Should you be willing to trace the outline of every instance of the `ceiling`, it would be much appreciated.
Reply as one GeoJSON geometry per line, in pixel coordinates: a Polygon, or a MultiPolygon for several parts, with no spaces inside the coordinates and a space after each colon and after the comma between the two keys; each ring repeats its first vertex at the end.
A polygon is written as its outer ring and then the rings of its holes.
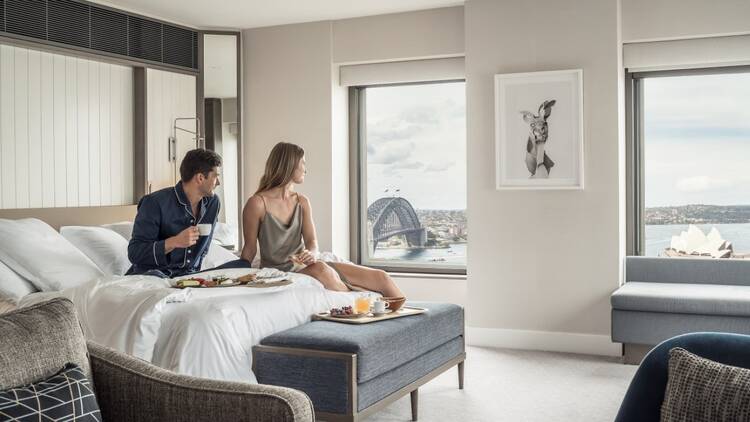
{"type": "Polygon", "coordinates": [[[465,0],[207,0],[94,0],[94,2],[108,5],[133,12],[202,29],[219,28],[232,28],[239,29],[315,21],[340,19],[461,5],[465,0]]]}

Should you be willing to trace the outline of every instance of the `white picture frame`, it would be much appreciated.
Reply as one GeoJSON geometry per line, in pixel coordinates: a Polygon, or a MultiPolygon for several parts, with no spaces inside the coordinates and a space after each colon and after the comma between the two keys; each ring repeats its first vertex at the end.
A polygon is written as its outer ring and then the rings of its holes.
{"type": "Polygon", "coordinates": [[[495,74],[495,148],[496,190],[557,189],[580,190],[584,188],[583,69],[566,70],[503,74],[495,74]]]}

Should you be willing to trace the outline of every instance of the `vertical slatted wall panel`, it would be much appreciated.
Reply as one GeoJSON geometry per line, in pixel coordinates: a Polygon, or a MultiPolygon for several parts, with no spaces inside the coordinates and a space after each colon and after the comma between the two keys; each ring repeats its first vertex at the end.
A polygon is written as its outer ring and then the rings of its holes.
{"type": "Polygon", "coordinates": [[[28,167],[30,179],[29,190],[30,199],[29,208],[40,208],[44,206],[43,195],[43,162],[42,131],[43,124],[42,113],[42,73],[41,75],[42,57],[41,52],[32,50],[28,50],[28,128],[29,150],[28,149],[29,163],[28,167]],[[37,159],[31,159],[31,157],[37,157],[37,159]]]}
{"type": "Polygon", "coordinates": [[[78,176],[77,180],[78,186],[78,206],[90,206],[91,201],[90,188],[91,180],[89,170],[90,155],[89,148],[89,133],[88,129],[89,125],[89,104],[90,100],[88,78],[88,60],[76,59],[75,63],[76,71],[77,120],[76,129],[76,144],[78,156],[77,165],[78,163],[78,176]]]}
{"type": "Polygon", "coordinates": [[[0,46],[0,111],[0,141],[2,144],[0,162],[0,169],[2,173],[2,203],[4,208],[16,207],[16,192],[15,173],[16,169],[15,154],[16,144],[14,134],[14,56],[12,47],[0,46]]]}
{"type": "MultiPolygon", "coordinates": [[[[110,187],[112,177],[111,154],[111,142],[112,138],[111,127],[111,101],[100,101],[100,109],[99,107],[100,118],[99,122],[100,126],[100,178],[102,187],[110,187]]],[[[99,63],[99,76],[100,98],[111,98],[111,81],[110,77],[111,71],[111,67],[103,63],[99,63]]],[[[104,189],[101,189],[101,204],[112,204],[112,193],[110,188],[104,189]]]]}
{"type": "Polygon", "coordinates": [[[99,80],[99,64],[96,62],[88,62],[89,72],[89,94],[91,99],[89,111],[89,153],[91,158],[89,162],[90,186],[90,200],[91,206],[98,206],[102,205],[101,196],[101,157],[100,117],[100,104],[101,100],[99,80]]]}
{"type": "Polygon", "coordinates": [[[29,151],[28,126],[28,52],[24,49],[14,49],[13,53],[14,81],[13,92],[14,114],[15,162],[16,164],[15,179],[16,189],[16,205],[20,208],[29,208],[29,172],[27,156],[29,151]]]}
{"type": "Polygon", "coordinates": [[[41,157],[42,167],[42,206],[45,208],[54,207],[56,203],[55,198],[56,187],[55,178],[55,151],[54,88],[54,59],[53,55],[45,52],[41,52],[40,84],[42,88],[43,98],[41,102],[41,113],[42,153],[41,157]]]}
{"type": "Polygon", "coordinates": [[[133,102],[132,83],[133,73],[131,68],[0,44],[0,209],[21,208],[95,206],[131,204],[133,200],[133,102]]]}

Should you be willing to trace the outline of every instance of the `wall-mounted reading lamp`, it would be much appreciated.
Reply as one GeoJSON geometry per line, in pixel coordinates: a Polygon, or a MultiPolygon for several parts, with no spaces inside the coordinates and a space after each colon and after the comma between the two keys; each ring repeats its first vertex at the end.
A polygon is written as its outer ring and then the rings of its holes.
{"type": "Polygon", "coordinates": [[[205,138],[200,136],[200,119],[197,117],[189,117],[185,118],[174,118],[172,136],[169,136],[168,151],[170,161],[177,162],[176,152],[177,154],[177,130],[194,135],[194,139],[196,142],[195,148],[205,148],[205,138]],[[185,120],[196,121],[196,131],[192,131],[178,126],[178,121],[186,121],[185,120]]]}

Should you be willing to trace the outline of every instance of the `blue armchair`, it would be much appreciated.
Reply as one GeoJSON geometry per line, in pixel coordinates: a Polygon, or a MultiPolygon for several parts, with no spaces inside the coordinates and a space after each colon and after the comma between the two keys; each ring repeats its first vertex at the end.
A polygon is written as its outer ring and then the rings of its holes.
{"type": "Polygon", "coordinates": [[[664,398],[668,374],[668,358],[669,350],[676,347],[680,347],[696,355],[724,364],[746,368],[750,368],[750,335],[702,332],[680,335],[667,340],[658,345],[648,353],[641,363],[628,389],[615,420],[617,422],[628,422],[632,421],[645,422],[660,420],[660,409],[664,398]]]}

